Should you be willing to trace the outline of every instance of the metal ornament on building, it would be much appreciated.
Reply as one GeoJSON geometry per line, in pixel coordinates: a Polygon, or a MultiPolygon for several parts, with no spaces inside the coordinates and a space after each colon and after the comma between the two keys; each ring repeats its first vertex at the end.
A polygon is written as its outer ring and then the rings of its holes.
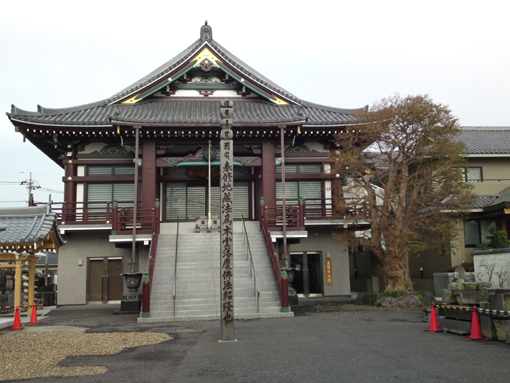
{"type": "MultiPolygon", "coordinates": [[[[222,126],[220,146],[220,194],[221,198],[220,203],[221,207],[220,224],[220,229],[221,233],[220,237],[221,245],[220,249],[221,265],[220,311],[221,319],[221,342],[231,342],[235,341],[234,330],[234,278],[233,245],[233,148],[232,131],[230,128],[233,121],[229,118],[224,118],[222,122],[222,126]]],[[[233,102],[225,100],[220,102],[222,116],[232,116],[233,110],[233,102]]]]}

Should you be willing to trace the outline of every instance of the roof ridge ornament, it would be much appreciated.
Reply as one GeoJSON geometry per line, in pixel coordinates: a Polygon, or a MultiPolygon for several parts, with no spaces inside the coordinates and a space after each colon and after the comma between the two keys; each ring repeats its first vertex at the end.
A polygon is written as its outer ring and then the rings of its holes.
{"type": "Polygon", "coordinates": [[[201,27],[200,36],[200,40],[203,41],[212,41],[212,29],[208,24],[207,20],[206,20],[204,25],[201,27]]]}

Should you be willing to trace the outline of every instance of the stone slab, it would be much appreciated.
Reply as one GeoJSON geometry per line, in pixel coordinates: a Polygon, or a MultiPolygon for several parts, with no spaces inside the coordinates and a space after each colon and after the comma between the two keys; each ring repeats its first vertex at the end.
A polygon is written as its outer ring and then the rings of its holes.
{"type": "Polygon", "coordinates": [[[497,334],[494,322],[491,316],[485,315],[479,315],[481,331],[482,336],[487,339],[494,340],[498,339],[497,338],[497,334]]]}
{"type": "Polygon", "coordinates": [[[446,318],[438,318],[439,326],[441,330],[457,334],[464,335],[469,335],[471,330],[471,324],[470,322],[452,319],[446,318]]]}
{"type": "Polygon", "coordinates": [[[472,312],[466,311],[439,308],[438,311],[438,315],[446,318],[459,320],[470,321],[471,321],[472,316],[472,312]]]}
{"type": "Polygon", "coordinates": [[[457,300],[459,305],[477,305],[482,301],[486,301],[488,293],[486,289],[485,291],[460,291],[456,292],[457,300]]]}

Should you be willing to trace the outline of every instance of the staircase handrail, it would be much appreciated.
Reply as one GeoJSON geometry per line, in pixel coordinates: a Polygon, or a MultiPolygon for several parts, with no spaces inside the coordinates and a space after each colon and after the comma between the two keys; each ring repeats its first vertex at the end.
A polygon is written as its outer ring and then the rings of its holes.
{"type": "Polygon", "coordinates": [[[282,292],[282,284],[281,271],[277,255],[272,241],[271,236],[268,225],[265,215],[262,215],[260,221],[260,225],[264,238],[273,273],[278,290],[278,292],[283,305],[284,299],[282,292]]]}
{"type": "Polygon", "coordinates": [[[179,230],[179,216],[177,216],[177,220],[176,239],[175,255],[174,266],[174,272],[173,293],[173,310],[174,316],[175,318],[176,310],[176,306],[175,308],[176,302],[176,287],[177,267],[178,248],[179,230]]]}
{"type": "Polygon", "coordinates": [[[249,259],[250,263],[250,276],[253,277],[254,283],[254,293],[256,298],[257,308],[257,312],[260,312],[260,306],[259,302],[260,298],[260,290],[256,275],[256,272],[254,264],[250,246],[249,244],[249,240],[245,224],[244,215],[241,215],[243,228],[244,237],[247,247],[247,258],[249,259]],[[252,272],[253,269],[253,274],[252,272]]]}
{"type": "Polygon", "coordinates": [[[147,271],[144,276],[142,280],[142,318],[146,317],[150,317],[150,307],[152,286],[154,269],[156,257],[158,240],[160,225],[160,221],[159,210],[160,208],[159,199],[156,199],[155,204],[152,226],[152,237],[149,251],[149,255],[147,267],[147,271]]]}

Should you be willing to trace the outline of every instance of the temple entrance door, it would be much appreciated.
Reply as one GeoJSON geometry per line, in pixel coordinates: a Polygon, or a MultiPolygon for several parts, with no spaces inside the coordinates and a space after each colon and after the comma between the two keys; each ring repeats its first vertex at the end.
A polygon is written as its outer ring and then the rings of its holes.
{"type": "Polygon", "coordinates": [[[88,288],[88,301],[93,302],[100,302],[107,303],[110,301],[119,301],[122,299],[123,291],[123,279],[121,275],[123,269],[122,264],[122,259],[110,259],[106,257],[104,258],[95,258],[89,259],[88,288]]]}
{"type": "Polygon", "coordinates": [[[321,262],[322,254],[319,252],[294,252],[290,254],[291,260],[291,267],[295,269],[295,274],[292,286],[298,294],[302,294],[308,296],[312,294],[323,294],[322,271],[321,262]]]}
{"type": "MultiPolygon", "coordinates": [[[[195,220],[198,217],[206,217],[208,212],[208,200],[207,185],[190,185],[186,183],[167,183],[166,188],[165,215],[165,220],[179,219],[195,220]]],[[[249,218],[250,208],[250,203],[249,182],[234,182],[233,203],[234,218],[239,219],[242,215],[247,219],[249,218]]],[[[220,216],[220,190],[219,186],[212,185],[211,190],[211,212],[212,216],[220,216]]]]}

